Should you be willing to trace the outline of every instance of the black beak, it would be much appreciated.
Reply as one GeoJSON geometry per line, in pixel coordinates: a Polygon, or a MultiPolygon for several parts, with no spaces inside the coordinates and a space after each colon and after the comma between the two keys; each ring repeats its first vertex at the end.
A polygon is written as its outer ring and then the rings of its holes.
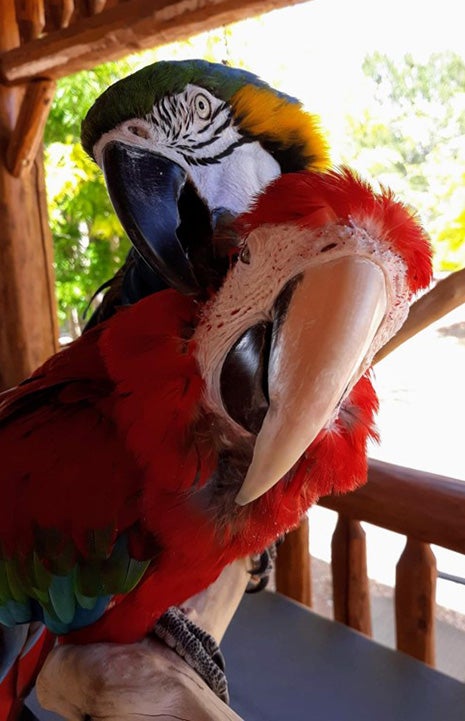
{"type": "Polygon", "coordinates": [[[187,175],[185,170],[169,159],[143,148],[131,146],[118,141],[111,141],[105,147],[103,153],[103,170],[110,198],[117,214],[134,247],[147,264],[149,268],[162,276],[166,283],[184,294],[197,295],[201,292],[188,252],[181,242],[180,233],[181,219],[179,209],[181,196],[186,185],[187,175]]]}

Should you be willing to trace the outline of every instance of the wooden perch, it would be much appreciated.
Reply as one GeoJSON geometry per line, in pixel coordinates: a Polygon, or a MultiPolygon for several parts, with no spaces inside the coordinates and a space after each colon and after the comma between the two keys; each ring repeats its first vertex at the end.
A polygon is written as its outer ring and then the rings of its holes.
{"type": "Polygon", "coordinates": [[[18,118],[7,149],[7,168],[14,177],[18,177],[25,171],[31,168],[42,140],[45,125],[50,109],[54,94],[56,83],[50,80],[37,80],[29,83],[21,106],[18,118]]]}
{"type": "Polygon", "coordinates": [[[406,341],[431,324],[465,302],[465,268],[451,274],[437,283],[435,287],[416,301],[411,307],[407,320],[399,331],[376,355],[373,362],[377,363],[406,341]]]}
{"type": "MultiPolygon", "coordinates": [[[[241,721],[240,717],[219,699],[200,677],[178,655],[157,639],[147,639],[139,643],[126,645],[110,644],[93,644],[86,646],[60,646],[50,654],[39,676],[36,688],[39,701],[43,707],[54,712],[71,721],[80,721],[87,716],[104,721],[146,721],[153,719],[168,721],[178,718],[184,721],[241,721]]],[[[182,604],[190,618],[220,642],[237,608],[249,579],[246,560],[240,560],[225,569],[217,581],[204,591],[182,604]]]]}

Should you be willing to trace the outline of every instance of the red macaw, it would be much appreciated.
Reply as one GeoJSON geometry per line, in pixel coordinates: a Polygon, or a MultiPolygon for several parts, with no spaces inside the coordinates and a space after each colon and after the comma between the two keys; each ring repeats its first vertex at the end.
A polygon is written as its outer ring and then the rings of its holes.
{"type": "MultiPolygon", "coordinates": [[[[0,397],[0,438],[2,503],[0,507],[0,619],[7,639],[23,623],[39,619],[55,634],[75,643],[136,641],[144,637],[162,613],[211,584],[225,566],[237,558],[260,552],[280,535],[297,525],[309,506],[326,493],[351,491],[366,480],[366,438],[377,435],[373,424],[377,401],[368,373],[372,356],[403,323],[411,296],[431,281],[430,243],[413,214],[389,193],[377,193],[346,169],[339,172],[304,172],[279,176],[237,222],[238,245],[223,283],[205,302],[171,289],[163,290],[117,312],[49,360],[27,380],[0,397]]],[[[26,672],[3,661],[7,672],[0,687],[1,719],[12,718],[15,694],[23,695],[41,659],[26,655],[24,637],[18,647],[25,657],[26,672]]],[[[44,654],[49,648],[48,637],[41,636],[44,654]]]]}

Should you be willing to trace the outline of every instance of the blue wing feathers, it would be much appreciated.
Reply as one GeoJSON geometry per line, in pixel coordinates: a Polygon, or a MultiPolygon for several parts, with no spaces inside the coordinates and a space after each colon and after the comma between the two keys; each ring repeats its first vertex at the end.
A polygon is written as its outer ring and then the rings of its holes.
{"type": "Polygon", "coordinates": [[[126,534],[122,534],[117,540],[108,557],[89,560],[82,559],[66,573],[52,573],[46,569],[43,563],[35,552],[26,558],[13,560],[0,560],[0,624],[9,627],[34,621],[41,621],[53,633],[61,635],[94,623],[103,615],[113,595],[128,592],[137,585],[144,575],[151,562],[133,559],[129,554],[126,534]]]}

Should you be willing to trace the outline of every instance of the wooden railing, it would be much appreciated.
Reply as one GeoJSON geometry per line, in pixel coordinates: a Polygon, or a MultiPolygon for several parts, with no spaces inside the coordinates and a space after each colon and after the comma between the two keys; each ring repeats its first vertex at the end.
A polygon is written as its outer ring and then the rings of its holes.
{"type": "MultiPolygon", "coordinates": [[[[435,666],[435,615],[436,563],[430,544],[434,544],[465,555],[465,482],[373,460],[371,459],[367,484],[355,492],[347,495],[329,496],[320,499],[320,505],[339,513],[332,541],[332,563],[334,618],[371,637],[371,621],[369,587],[367,571],[365,534],[361,525],[364,521],[406,536],[406,545],[396,567],[395,608],[397,648],[431,665],[435,666]]],[[[291,539],[279,551],[277,578],[278,590],[311,606],[311,595],[300,595],[299,589],[310,586],[309,563],[302,563],[305,541],[308,555],[308,529],[306,520],[304,526],[291,534],[291,539]],[[296,546],[300,546],[300,565],[294,561],[296,546]],[[287,566],[287,572],[283,573],[279,566],[287,566]]]]}
{"type": "Polygon", "coordinates": [[[371,460],[367,484],[354,494],[322,498],[320,504],[340,513],[334,536],[332,560],[335,618],[371,636],[369,600],[364,535],[359,521],[365,521],[407,536],[406,545],[397,565],[395,597],[397,648],[434,666],[434,636],[436,565],[435,558],[430,548],[431,543],[465,554],[465,482],[371,460]]]}

